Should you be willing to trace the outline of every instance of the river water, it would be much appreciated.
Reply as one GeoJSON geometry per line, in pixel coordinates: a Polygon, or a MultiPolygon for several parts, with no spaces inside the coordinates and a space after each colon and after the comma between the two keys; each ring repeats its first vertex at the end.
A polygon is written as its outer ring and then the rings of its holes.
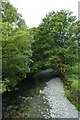
{"type": "Polygon", "coordinates": [[[28,118],[48,118],[78,118],[78,112],[75,107],[75,106],[70,103],[66,97],[64,92],[63,83],[60,78],[54,78],[48,81],[42,82],[38,82],[34,83],[33,81],[33,84],[29,83],[28,84],[24,82],[24,84],[22,84],[20,90],[13,92],[8,92],[7,94],[3,94],[3,119],[8,118],[8,120],[16,119],[18,118],[19,120],[23,118],[24,119],[26,120],[28,118]]]}

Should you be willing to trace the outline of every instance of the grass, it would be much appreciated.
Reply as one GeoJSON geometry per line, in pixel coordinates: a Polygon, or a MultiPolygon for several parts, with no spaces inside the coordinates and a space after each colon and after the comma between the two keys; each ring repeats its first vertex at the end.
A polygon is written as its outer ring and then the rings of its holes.
{"type": "Polygon", "coordinates": [[[66,81],[68,82],[65,82],[65,86],[64,87],[65,93],[67,97],[72,104],[74,104],[78,111],[80,111],[80,103],[78,102],[77,102],[76,98],[75,100],[71,91],[71,89],[74,91],[79,91],[80,89],[80,81],[77,80],[72,78],[70,78],[66,81]]]}
{"type": "Polygon", "coordinates": [[[65,93],[70,102],[75,105],[75,106],[78,111],[80,111],[80,105],[73,97],[70,90],[66,90],[65,88],[65,93]]]}
{"type": "Polygon", "coordinates": [[[80,81],[76,80],[74,80],[71,86],[74,90],[80,90],[80,81]]]}

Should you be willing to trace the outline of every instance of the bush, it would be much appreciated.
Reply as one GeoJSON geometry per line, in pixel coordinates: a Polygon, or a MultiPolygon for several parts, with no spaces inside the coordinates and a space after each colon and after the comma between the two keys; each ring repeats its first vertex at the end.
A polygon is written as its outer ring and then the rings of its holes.
{"type": "Polygon", "coordinates": [[[72,89],[76,90],[80,90],[80,81],[76,80],[74,81],[73,82],[71,86],[72,89]]]}

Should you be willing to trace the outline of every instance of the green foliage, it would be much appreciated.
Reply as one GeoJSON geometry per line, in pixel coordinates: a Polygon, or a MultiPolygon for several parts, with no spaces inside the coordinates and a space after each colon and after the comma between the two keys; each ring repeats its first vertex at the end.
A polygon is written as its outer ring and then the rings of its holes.
{"type": "Polygon", "coordinates": [[[9,79],[12,85],[15,86],[16,84],[17,79],[21,79],[25,77],[26,76],[26,72],[27,74],[30,70],[29,66],[30,62],[30,58],[32,54],[31,47],[31,42],[30,35],[28,31],[17,30],[12,28],[11,24],[4,23],[3,26],[2,30],[3,32],[2,37],[3,35],[3,50],[2,48],[3,52],[2,54],[3,60],[3,76],[9,79]]]}
{"type": "Polygon", "coordinates": [[[78,110],[80,110],[80,106],[77,102],[73,97],[72,92],[71,94],[71,89],[75,90],[73,91],[79,90],[78,85],[79,71],[79,57],[80,49],[79,45],[80,41],[79,42],[80,36],[80,23],[76,21],[76,17],[71,15],[73,14],[72,13],[68,11],[61,10],[60,12],[52,12],[47,15],[46,16],[43,20],[41,24],[40,24],[38,28],[31,28],[34,40],[33,45],[32,43],[33,57],[32,55],[33,62],[31,68],[32,71],[35,72],[43,69],[50,68],[57,70],[58,73],[64,75],[65,77],[65,75],[70,79],[66,81],[65,86],[65,93],[69,100],[76,106],[78,110]],[[76,78],[77,80],[75,80],[76,78]]]}
{"type": "MultiPolygon", "coordinates": [[[[65,93],[67,97],[71,102],[73,104],[74,104],[78,111],[80,111],[80,101],[79,103],[80,95],[80,83],[79,79],[72,78],[68,78],[68,79],[65,83],[64,87],[65,93]]],[[[76,76],[76,78],[77,78],[77,77],[76,76]]]]}
{"type": "Polygon", "coordinates": [[[71,86],[72,88],[72,89],[76,90],[80,90],[80,81],[76,80],[74,80],[71,86]]]}
{"type": "Polygon", "coordinates": [[[54,69],[54,68],[58,71],[65,73],[69,72],[71,66],[77,62],[78,60],[77,52],[78,44],[77,38],[75,37],[78,31],[78,25],[75,17],[71,15],[71,12],[62,10],[59,12],[52,12],[47,15],[46,16],[43,20],[41,24],[40,24],[38,28],[33,28],[33,32],[35,41],[34,42],[32,46],[33,54],[33,61],[34,61],[32,65],[32,69],[33,71],[37,71],[41,69],[51,68],[54,69]]]}
{"type": "Polygon", "coordinates": [[[35,27],[30,29],[26,26],[25,22],[22,18],[22,16],[18,13],[16,8],[8,2],[3,2],[2,5],[1,9],[2,15],[2,21],[0,21],[0,31],[2,31],[0,34],[0,35],[3,39],[2,48],[3,51],[2,56],[3,60],[2,64],[3,68],[3,79],[4,81],[9,80],[9,84],[7,83],[5,83],[9,86],[15,86],[19,80],[21,80],[26,77],[26,74],[30,72],[36,72],[40,70],[46,69],[49,68],[55,69],[59,74],[63,73],[67,75],[72,78],[75,77],[75,79],[79,78],[75,76],[79,73],[77,69],[78,67],[77,62],[79,61],[78,57],[79,40],[80,36],[79,32],[80,28],[79,26],[79,22],[76,22],[76,17],[71,15],[72,13],[68,11],[62,10],[58,12],[52,12],[47,15],[46,16],[42,21],[42,23],[36,29],[35,27]]]}
{"type": "Polygon", "coordinates": [[[80,111],[80,103],[77,102],[73,97],[70,90],[66,89],[66,86],[65,88],[65,93],[67,97],[70,101],[73,105],[74,104],[78,111],[80,111]]]}
{"type": "Polygon", "coordinates": [[[10,83],[8,79],[5,78],[5,81],[2,81],[0,84],[0,91],[1,93],[6,91],[7,89],[9,92],[10,89],[8,87],[10,83]]]}
{"type": "Polygon", "coordinates": [[[3,40],[2,47],[2,59],[3,59],[2,63],[2,67],[3,81],[9,80],[9,85],[6,81],[7,86],[5,87],[9,86],[10,88],[15,86],[18,82],[20,80],[21,80],[26,77],[26,74],[30,72],[30,68],[29,66],[31,62],[31,58],[32,54],[31,46],[32,38],[30,34],[29,30],[26,25],[20,17],[17,12],[15,8],[11,5],[10,4],[9,2],[4,2],[3,7],[4,8],[3,11],[4,13],[2,19],[3,19],[2,23],[0,20],[0,26],[1,24],[0,31],[2,31],[2,35],[1,33],[0,36],[2,36],[3,40]],[[12,13],[13,13],[12,16],[8,16],[12,13]],[[15,23],[14,25],[12,24],[15,23]],[[7,7],[7,11],[6,9],[7,7]],[[19,25],[18,23],[19,21],[19,25]]]}
{"type": "Polygon", "coordinates": [[[9,22],[7,23],[14,25],[12,26],[19,28],[17,27],[21,28],[26,29],[25,22],[22,18],[22,15],[18,13],[17,14],[17,9],[15,7],[14,8],[12,4],[9,3],[11,2],[9,2],[5,1],[7,2],[2,2],[2,9],[1,7],[2,18],[3,22],[9,22]],[[24,26],[24,27],[23,28],[23,26],[24,26]]]}

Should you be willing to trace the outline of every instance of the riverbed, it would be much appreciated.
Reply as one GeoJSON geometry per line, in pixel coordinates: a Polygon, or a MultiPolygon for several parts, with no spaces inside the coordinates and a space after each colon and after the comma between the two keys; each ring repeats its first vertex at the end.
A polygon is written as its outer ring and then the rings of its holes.
{"type": "Polygon", "coordinates": [[[72,105],[66,97],[64,91],[63,83],[61,79],[57,77],[55,78],[53,78],[44,82],[33,82],[33,84],[29,83],[29,85],[25,82],[18,91],[12,92],[8,92],[8,93],[3,95],[3,119],[8,118],[8,120],[11,120],[15,118],[20,120],[21,119],[34,118],[52,118],[78,118],[78,112],[74,105],[72,105]]]}

